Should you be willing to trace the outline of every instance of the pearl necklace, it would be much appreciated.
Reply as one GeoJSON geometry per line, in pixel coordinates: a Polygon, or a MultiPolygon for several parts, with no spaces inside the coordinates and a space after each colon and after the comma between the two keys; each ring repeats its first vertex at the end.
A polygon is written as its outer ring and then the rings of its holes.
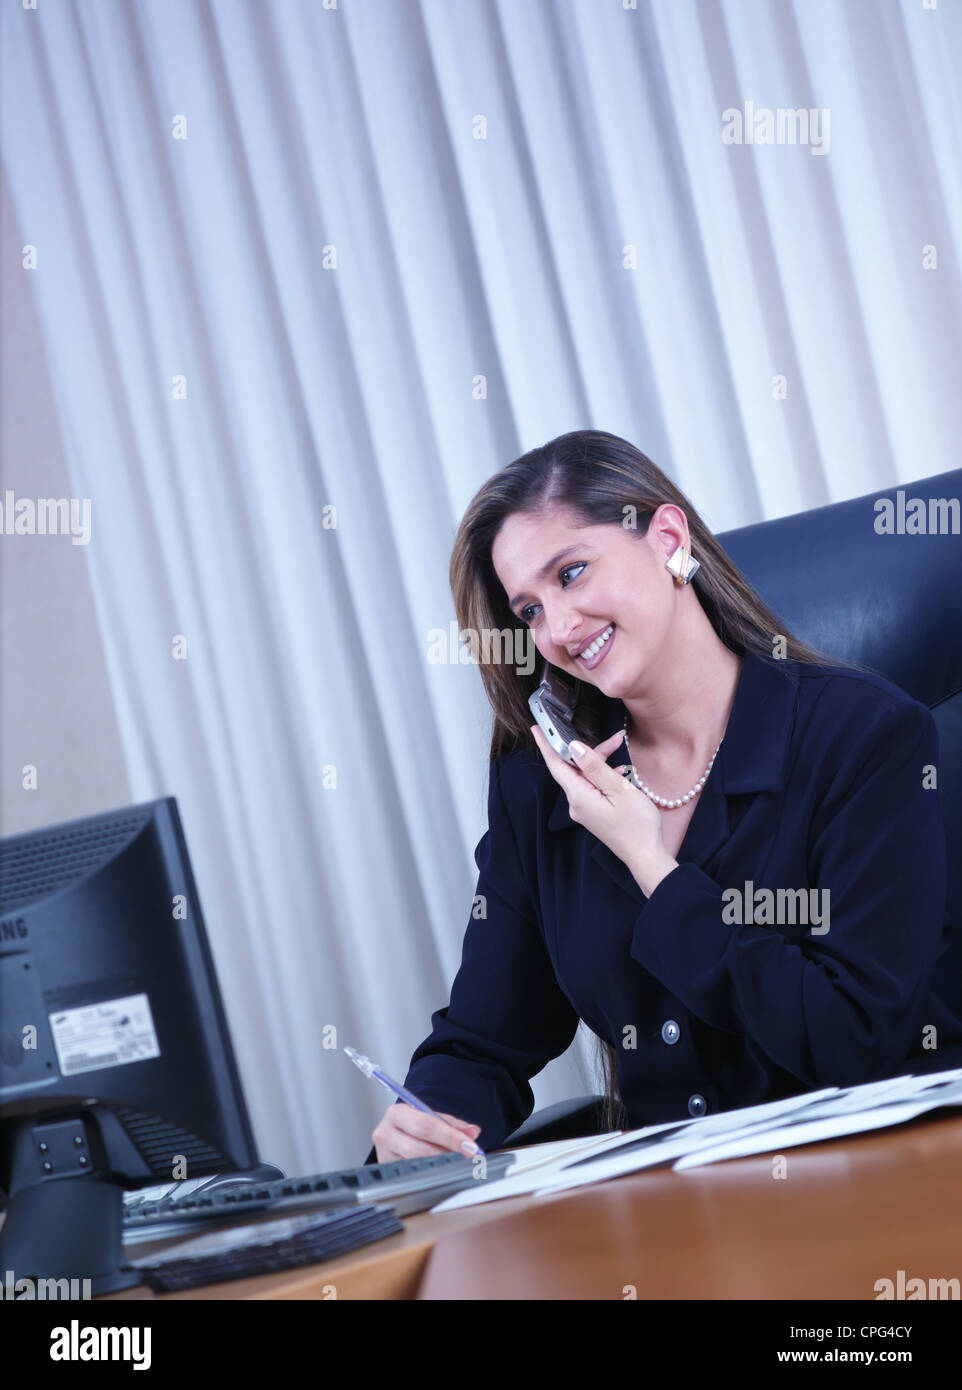
{"type": "Polygon", "coordinates": [[[642,791],[655,803],[664,809],[674,809],[686,804],[698,794],[706,782],[718,753],[721,743],[717,746],[707,767],[698,782],[680,799],[667,799],[658,796],[639,779],[631,762],[631,756],[627,733],[628,714],[626,714],[624,724],[624,741],[629,760],[628,765],[620,769],[623,775],[638,789],[642,791]]]}

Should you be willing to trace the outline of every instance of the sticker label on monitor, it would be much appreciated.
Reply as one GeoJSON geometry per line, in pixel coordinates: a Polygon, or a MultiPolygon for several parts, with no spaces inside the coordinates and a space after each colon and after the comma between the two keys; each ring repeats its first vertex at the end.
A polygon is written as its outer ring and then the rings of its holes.
{"type": "Polygon", "coordinates": [[[147,995],[141,993],[54,1012],[48,1015],[56,1047],[61,1075],[69,1076],[161,1056],[147,995]]]}

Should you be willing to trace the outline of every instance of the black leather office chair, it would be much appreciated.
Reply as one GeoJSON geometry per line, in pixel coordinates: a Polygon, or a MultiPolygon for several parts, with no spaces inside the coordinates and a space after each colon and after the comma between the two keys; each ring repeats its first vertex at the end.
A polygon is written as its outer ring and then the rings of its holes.
{"type": "MultiPolygon", "coordinates": [[[[911,498],[934,499],[956,499],[956,515],[962,504],[962,473],[960,469],[870,495],[720,534],[718,539],[749,582],[795,635],[821,650],[869,666],[896,683],[933,712],[940,738],[938,782],[948,850],[947,910],[956,935],[938,965],[941,988],[956,1008],[962,1010],[962,534],[876,534],[876,502],[884,496],[897,508],[900,490],[907,505],[911,498]]],[[[593,1096],[564,1101],[536,1112],[504,1142],[509,1147],[597,1133],[601,1127],[601,1097],[593,1096]]]]}

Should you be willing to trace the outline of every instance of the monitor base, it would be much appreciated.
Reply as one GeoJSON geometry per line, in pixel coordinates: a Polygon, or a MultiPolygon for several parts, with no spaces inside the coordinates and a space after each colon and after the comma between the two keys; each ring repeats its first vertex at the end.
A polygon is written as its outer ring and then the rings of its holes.
{"type": "Polygon", "coordinates": [[[120,1186],[102,1177],[93,1174],[34,1183],[11,1194],[0,1234],[0,1284],[16,1298],[91,1298],[144,1283],[139,1271],[123,1264],[123,1191],[120,1186]],[[27,1281],[17,1292],[18,1281],[27,1281]]]}

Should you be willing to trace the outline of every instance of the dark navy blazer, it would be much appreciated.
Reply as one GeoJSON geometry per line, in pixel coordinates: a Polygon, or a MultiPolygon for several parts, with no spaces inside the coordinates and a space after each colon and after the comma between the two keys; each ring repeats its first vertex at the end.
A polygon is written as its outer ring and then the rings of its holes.
{"type": "MultiPolygon", "coordinates": [[[[884,678],[833,666],[815,666],[746,654],[720,753],[700,795],[674,868],[647,899],[622,860],[568,814],[567,798],[536,750],[518,750],[494,761],[489,771],[488,828],[474,852],[486,916],[471,915],[449,1004],[432,1015],[432,1034],[415,1050],[405,1084],[434,1108],[481,1125],[480,1147],[493,1150],[529,1115],[534,1103],[528,1080],[570,1045],[580,1020],[617,1048],[619,1089],[633,1127],[749,1105],[815,1088],[855,1084],[903,1072],[940,1070],[962,1065],[962,1025],[933,987],[937,960],[951,938],[946,905],[946,846],[937,789],[925,789],[926,768],[938,764],[938,736],[930,711],[884,678]],[[766,920],[758,890],[813,889],[816,908],[829,898],[828,932],[807,918],[796,896],[796,921],[775,925],[766,920]],[[728,888],[742,895],[741,922],[733,898],[728,888]]],[[[624,705],[610,700],[610,733],[622,726],[624,705]]],[[[610,764],[628,761],[623,745],[610,764]]]]}

